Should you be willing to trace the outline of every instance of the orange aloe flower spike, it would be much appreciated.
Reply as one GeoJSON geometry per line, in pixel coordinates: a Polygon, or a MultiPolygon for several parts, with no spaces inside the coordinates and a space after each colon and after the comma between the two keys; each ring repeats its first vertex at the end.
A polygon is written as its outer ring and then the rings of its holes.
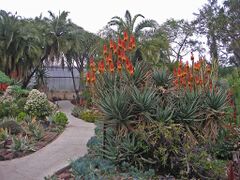
{"type": "Polygon", "coordinates": [[[118,41],[118,47],[122,48],[120,47],[122,47],[121,38],[119,36],[118,41]]]}
{"type": "Polygon", "coordinates": [[[130,37],[131,48],[134,49],[136,46],[135,39],[133,35],[130,37]]]}
{"type": "Polygon", "coordinates": [[[128,39],[128,35],[127,31],[124,31],[124,41],[127,41],[128,39]]]}
{"type": "Polygon", "coordinates": [[[118,59],[117,63],[117,67],[118,71],[121,71],[122,69],[122,65],[120,61],[118,59]]]}
{"type": "Polygon", "coordinates": [[[90,72],[87,72],[86,77],[87,82],[90,82],[91,78],[91,76],[90,72]]]}
{"type": "Polygon", "coordinates": [[[107,45],[105,43],[103,49],[103,54],[106,55],[107,53],[107,45]]]}
{"type": "Polygon", "coordinates": [[[110,49],[113,49],[114,45],[112,44],[114,43],[112,39],[110,39],[110,49]]]}
{"type": "Polygon", "coordinates": [[[94,72],[93,72],[91,77],[91,81],[93,84],[96,80],[96,77],[94,72]]]}
{"type": "Polygon", "coordinates": [[[127,69],[128,69],[129,72],[131,76],[134,74],[134,68],[132,64],[130,63],[127,69]]]}
{"type": "Polygon", "coordinates": [[[114,54],[117,54],[117,46],[115,42],[113,42],[113,50],[114,54]]]}
{"type": "Polygon", "coordinates": [[[111,61],[109,68],[110,72],[113,73],[115,68],[113,63],[111,61]]]}

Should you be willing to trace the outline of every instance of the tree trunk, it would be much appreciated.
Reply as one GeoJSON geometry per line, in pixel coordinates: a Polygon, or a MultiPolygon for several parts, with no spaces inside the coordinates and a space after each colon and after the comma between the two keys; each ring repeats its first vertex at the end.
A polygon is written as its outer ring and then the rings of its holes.
{"type": "Polygon", "coordinates": [[[22,88],[26,88],[28,85],[31,79],[37,70],[38,68],[38,66],[36,67],[35,68],[30,75],[29,75],[23,79],[22,88]]]}
{"type": "Polygon", "coordinates": [[[79,89],[77,89],[75,80],[74,76],[74,72],[72,67],[71,69],[70,69],[73,83],[74,89],[76,96],[76,102],[79,103],[80,98],[79,93],[79,89]]]}
{"type": "Polygon", "coordinates": [[[25,78],[23,79],[22,88],[26,88],[30,81],[33,76],[38,69],[43,63],[44,61],[47,57],[47,55],[46,55],[41,58],[39,63],[32,72],[32,73],[25,78]]]}

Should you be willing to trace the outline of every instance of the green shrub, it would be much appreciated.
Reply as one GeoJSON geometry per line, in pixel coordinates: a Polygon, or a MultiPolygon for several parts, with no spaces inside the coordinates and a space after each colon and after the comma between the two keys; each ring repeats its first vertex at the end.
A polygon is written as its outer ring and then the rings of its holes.
{"type": "Polygon", "coordinates": [[[0,83],[4,83],[11,84],[12,82],[12,81],[6,74],[1,71],[0,72],[0,83]]]}
{"type": "Polygon", "coordinates": [[[54,123],[59,126],[64,127],[67,125],[68,121],[68,119],[65,113],[61,112],[57,112],[53,117],[53,123],[54,123]]]}
{"type": "Polygon", "coordinates": [[[18,109],[19,112],[24,112],[24,107],[26,103],[27,99],[26,97],[21,97],[17,99],[16,102],[18,109]]]}
{"type": "Polygon", "coordinates": [[[92,99],[91,94],[89,89],[85,88],[82,93],[81,96],[81,97],[85,103],[86,104],[82,104],[87,107],[88,107],[92,105],[92,99]]]}
{"type": "Polygon", "coordinates": [[[96,110],[92,110],[90,109],[84,108],[77,106],[75,106],[72,111],[72,115],[87,122],[89,122],[93,123],[97,120],[98,120],[100,116],[98,112],[96,110]]]}
{"type": "Polygon", "coordinates": [[[27,97],[29,93],[29,90],[23,89],[22,90],[21,86],[15,85],[11,85],[13,86],[9,86],[7,90],[9,92],[7,93],[17,98],[22,97],[27,97]]]}
{"type": "Polygon", "coordinates": [[[17,104],[12,101],[13,102],[4,101],[2,102],[0,102],[0,118],[7,117],[16,117],[19,112],[19,110],[17,104]]]}
{"type": "Polygon", "coordinates": [[[25,112],[20,112],[17,117],[17,122],[19,122],[19,123],[23,121],[27,115],[25,112]]]}
{"type": "Polygon", "coordinates": [[[216,144],[215,143],[212,149],[211,149],[213,154],[219,159],[226,160],[231,160],[232,158],[232,152],[235,151],[239,151],[240,149],[239,143],[240,141],[240,132],[238,127],[236,126],[230,125],[232,126],[226,126],[225,129],[222,129],[219,134],[216,144]]]}
{"type": "Polygon", "coordinates": [[[203,179],[201,178],[208,179],[227,179],[225,170],[226,168],[226,162],[224,161],[215,159],[210,156],[206,151],[202,149],[197,149],[199,150],[195,150],[195,152],[189,153],[187,156],[187,160],[190,165],[190,167],[192,170],[192,176],[193,174],[195,178],[198,178],[203,179]]]}
{"type": "Polygon", "coordinates": [[[99,115],[96,111],[87,109],[84,109],[84,110],[80,112],[80,114],[79,118],[88,122],[94,123],[99,117],[99,115]]]}
{"type": "Polygon", "coordinates": [[[57,112],[58,108],[58,106],[52,102],[50,101],[49,100],[50,110],[53,114],[57,112]]]}
{"type": "Polygon", "coordinates": [[[31,90],[33,91],[30,91],[29,95],[28,95],[26,103],[24,107],[25,111],[32,116],[35,116],[39,118],[44,118],[49,115],[51,114],[51,110],[49,102],[47,98],[46,94],[42,93],[35,89],[31,90]]]}
{"type": "MultiPolygon", "coordinates": [[[[158,173],[164,175],[171,174],[181,179],[193,179],[197,178],[204,179],[225,178],[223,173],[225,164],[215,158],[214,153],[212,155],[209,150],[213,147],[221,130],[226,123],[226,119],[229,115],[229,100],[228,85],[222,81],[218,81],[217,67],[216,61],[212,61],[211,66],[206,60],[193,61],[190,63],[177,62],[171,65],[175,66],[174,70],[169,66],[173,71],[173,75],[165,69],[157,70],[146,61],[130,62],[125,63],[120,63],[122,68],[119,69],[119,64],[113,63],[112,73],[107,70],[103,72],[96,73],[96,78],[88,78],[88,76],[93,74],[93,65],[87,75],[87,83],[93,95],[93,105],[96,105],[102,116],[102,133],[99,138],[92,139],[88,145],[92,148],[89,152],[96,156],[102,156],[114,164],[119,168],[123,163],[127,163],[135,168],[145,171],[150,168],[154,169],[158,173]],[[101,139],[102,146],[98,144],[101,139]],[[203,163],[202,168],[198,162],[203,163]],[[113,133],[109,133],[110,128],[113,133]]],[[[117,62],[119,57],[118,54],[112,58],[113,62],[117,62]]],[[[108,56],[101,62],[108,65],[108,56]]],[[[77,111],[73,113],[79,114],[82,119],[81,112],[77,111]]]]}

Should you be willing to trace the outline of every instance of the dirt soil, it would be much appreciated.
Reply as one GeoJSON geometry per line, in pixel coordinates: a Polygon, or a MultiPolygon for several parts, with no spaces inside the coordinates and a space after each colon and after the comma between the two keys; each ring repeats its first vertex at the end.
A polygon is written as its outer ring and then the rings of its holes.
{"type": "Polygon", "coordinates": [[[60,133],[50,131],[46,131],[44,135],[39,141],[35,143],[32,150],[30,150],[19,152],[12,152],[10,151],[10,147],[12,143],[12,140],[8,140],[2,145],[6,148],[0,148],[0,161],[10,160],[13,159],[22,157],[30,154],[37,151],[42,148],[46,146],[46,145],[50,143],[57,138],[60,133]]]}

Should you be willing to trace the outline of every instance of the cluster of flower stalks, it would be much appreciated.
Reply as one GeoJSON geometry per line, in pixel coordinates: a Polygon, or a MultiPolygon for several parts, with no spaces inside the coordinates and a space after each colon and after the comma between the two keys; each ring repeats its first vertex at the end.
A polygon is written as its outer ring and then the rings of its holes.
{"type": "Polygon", "coordinates": [[[188,60],[184,66],[181,59],[178,66],[174,71],[174,80],[173,82],[176,87],[179,88],[189,89],[190,91],[200,89],[205,89],[207,88],[212,89],[211,69],[211,67],[209,64],[208,65],[204,59],[200,58],[198,62],[196,62],[195,63],[193,54],[192,53],[191,60],[192,62],[190,66],[188,62],[188,60]]]}
{"type": "Polygon", "coordinates": [[[130,75],[133,75],[134,71],[134,67],[129,57],[129,54],[135,49],[136,45],[134,36],[132,35],[129,37],[128,33],[125,31],[123,35],[123,38],[119,37],[117,42],[115,42],[111,39],[108,44],[104,44],[103,49],[103,59],[99,61],[97,65],[96,64],[92,56],[90,59],[90,70],[86,75],[86,79],[88,83],[95,83],[96,79],[96,73],[102,74],[106,71],[113,73],[117,70],[120,74],[123,69],[127,71],[130,75]]]}

